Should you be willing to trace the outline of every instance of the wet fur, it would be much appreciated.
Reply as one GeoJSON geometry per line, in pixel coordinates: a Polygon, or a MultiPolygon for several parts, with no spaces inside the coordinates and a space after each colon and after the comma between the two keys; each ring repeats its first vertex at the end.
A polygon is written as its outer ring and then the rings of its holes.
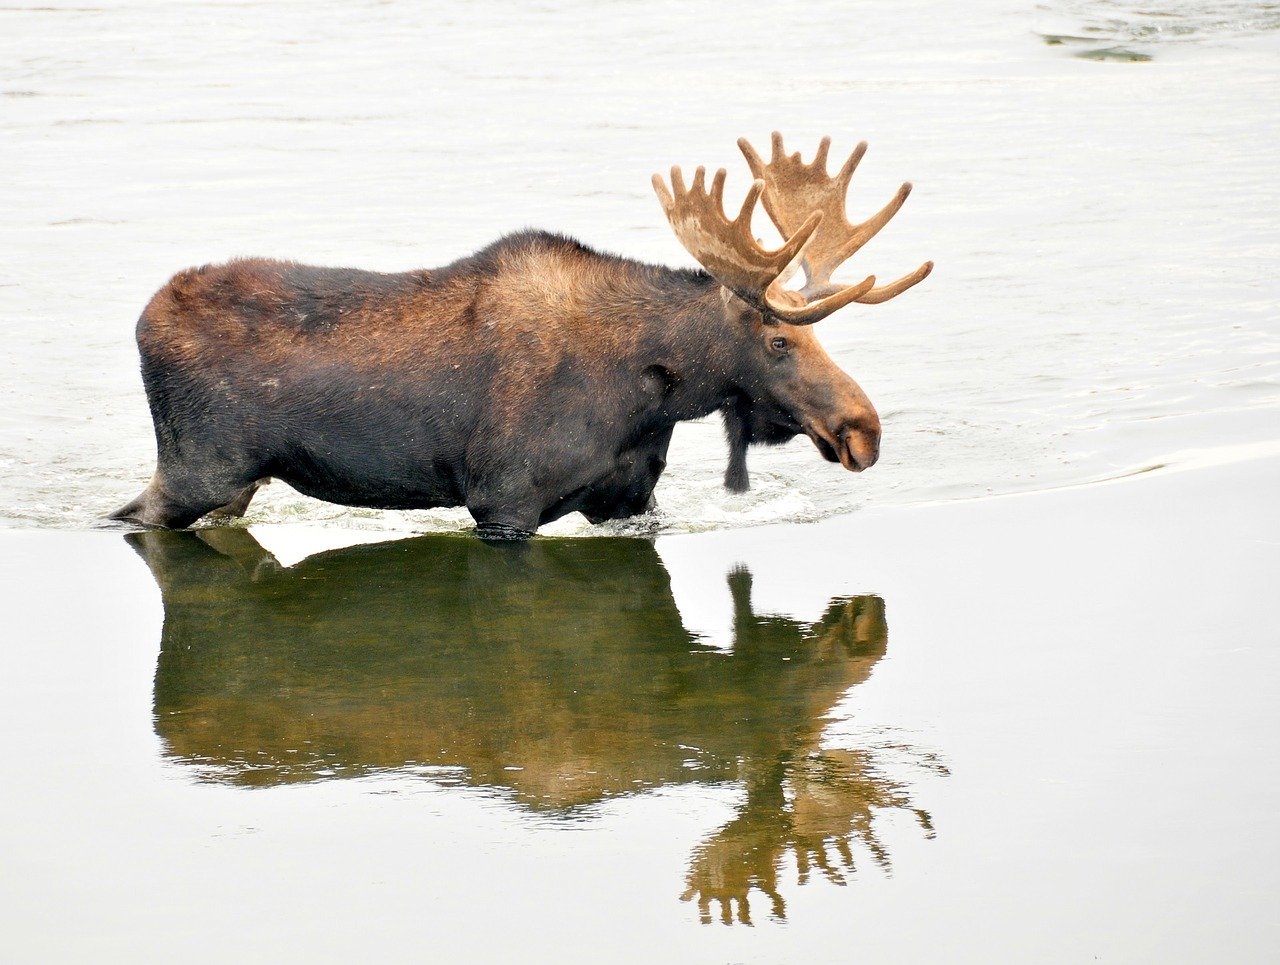
{"type": "Polygon", "coordinates": [[[675,422],[715,412],[733,394],[741,347],[727,330],[719,285],[704,272],[666,269],[596,252],[566,238],[538,231],[515,234],[445,268],[390,274],[254,259],[183,271],[155,295],[139,319],[137,336],[159,452],[156,474],[144,493],[112,515],[148,525],[182,527],[219,508],[242,514],[259,480],[275,477],[316,498],[354,506],[403,509],[466,505],[487,537],[522,537],[568,512],[581,511],[594,521],[633,515],[649,509],[675,422]]]}

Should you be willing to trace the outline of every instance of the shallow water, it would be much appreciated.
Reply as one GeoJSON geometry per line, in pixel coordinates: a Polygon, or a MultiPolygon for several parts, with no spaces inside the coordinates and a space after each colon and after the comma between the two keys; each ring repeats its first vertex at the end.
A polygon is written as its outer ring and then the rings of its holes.
{"type": "MultiPolygon", "coordinates": [[[[764,141],[776,126],[807,151],[828,131],[841,151],[871,141],[849,201],[854,214],[876,210],[904,178],[917,186],[905,210],[848,271],[895,277],[930,257],[939,267],[923,285],[885,306],[854,306],[820,327],[833,354],[862,384],[885,417],[883,458],[872,472],[856,477],[821,461],[807,440],[752,454],[754,492],[732,497],[719,486],[725,453],[716,421],[682,426],[658,494],[661,514],[626,529],[684,532],[829,516],[864,506],[958,498],[1075,482],[1175,460],[1182,450],[1271,438],[1280,404],[1280,298],[1277,164],[1280,160],[1280,37],[1271,5],[1173,4],[1165,11],[1111,4],[967,5],[962,18],[924,1],[875,12],[812,8],[779,31],[740,6],[689,10],[636,4],[472,5],[452,15],[399,4],[225,6],[127,3],[0,8],[0,128],[7,175],[0,184],[0,332],[6,343],[0,426],[5,526],[83,527],[132,496],[149,477],[154,451],[132,343],[132,323],[149,296],[177,268],[250,253],[392,270],[445,263],[520,225],[547,227],[643,260],[687,264],[651,193],[648,174],[674,163],[728,165],[732,191],[746,186],[735,136],[764,141]],[[1086,62],[1041,38],[1052,32],[1102,38],[1153,56],[1150,63],[1086,62]]],[[[252,521],[311,520],[353,527],[461,528],[470,524],[464,512],[385,514],[322,505],[276,485],[252,509],[252,521]]],[[[575,515],[553,532],[593,532],[575,515]]]]}
{"type": "MultiPolygon", "coordinates": [[[[727,577],[732,599],[732,636],[719,647],[685,629],[662,559],[649,541],[619,538],[538,541],[516,553],[465,537],[438,535],[330,551],[284,569],[246,530],[134,534],[126,539],[147,563],[163,594],[164,622],[154,688],[154,715],[163,755],[200,781],[258,788],[378,775],[483,790],[556,828],[591,822],[594,809],[614,797],[694,786],[704,794],[739,785],[732,818],[690,853],[684,895],[708,922],[713,912],[749,924],[753,896],[779,921],[786,917],[778,876],[785,863],[842,885],[863,858],[887,870],[891,861],[873,826],[888,812],[904,811],[930,836],[930,819],[878,760],[912,757],[911,748],[823,747],[821,737],[832,711],[870,674],[887,649],[884,600],[869,595],[831,600],[813,624],[754,612],[750,571],[737,567],[727,577]]],[[[920,767],[945,774],[945,766],[916,752],[920,767]]]]}
{"type": "Polygon", "coordinates": [[[1276,828],[1280,668],[1272,601],[1280,551],[1280,461],[1273,457],[1033,496],[864,513],[819,524],[642,539],[542,539],[515,553],[446,533],[311,553],[335,531],[293,525],[180,533],[7,532],[0,540],[0,598],[11,643],[0,650],[1,944],[14,960],[187,960],[772,961],[971,961],[1262,961],[1275,946],[1280,837],[1276,828]]]}

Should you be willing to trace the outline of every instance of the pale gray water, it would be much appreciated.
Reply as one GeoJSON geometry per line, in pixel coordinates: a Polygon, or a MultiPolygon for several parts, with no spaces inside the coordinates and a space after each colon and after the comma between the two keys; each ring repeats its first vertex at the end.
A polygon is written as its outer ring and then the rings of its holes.
{"type": "MultiPolygon", "coordinates": [[[[474,4],[453,8],[384,3],[227,5],[148,3],[0,7],[0,245],[0,331],[6,346],[0,411],[3,525],[83,527],[139,490],[152,469],[153,444],[132,341],[133,321],[151,293],[177,268],[248,253],[391,270],[445,263],[514,228],[536,224],[642,260],[688,264],[652,197],[648,175],[673,163],[729,166],[732,191],[745,189],[745,169],[732,142],[741,133],[761,142],[775,126],[808,151],[827,132],[841,151],[863,138],[872,144],[850,196],[854,214],[875,210],[905,178],[917,186],[903,213],[847,270],[894,278],[929,257],[939,265],[928,282],[886,306],[855,306],[821,325],[823,339],[879,406],[886,424],[882,463],[858,478],[820,461],[807,440],[751,456],[756,490],[734,498],[719,487],[724,455],[717,421],[683,427],[659,493],[666,532],[823,517],[859,507],[1041,488],[1178,461],[1186,450],[1273,439],[1280,396],[1280,181],[1280,17],[1274,5],[1174,3],[1154,8],[1091,3],[950,5],[918,1],[868,10],[816,6],[774,25],[770,5],[474,4]],[[1093,62],[1073,54],[1119,44],[1154,57],[1146,63],[1093,62]],[[1045,33],[1101,39],[1047,46],[1045,33]]],[[[251,513],[253,521],[328,520],[361,527],[455,528],[466,514],[373,514],[317,504],[276,485],[251,513]]],[[[556,529],[584,529],[576,516],[556,529]]]]}
{"type": "Polygon", "coordinates": [[[133,318],[177,267],[249,253],[389,269],[444,263],[519,225],[542,225],[635,257],[684,265],[647,182],[668,164],[726,164],[746,184],[732,140],[784,128],[793,144],[872,142],[851,199],[855,213],[876,209],[906,177],[917,189],[898,220],[850,267],[893,277],[932,257],[936,274],[900,300],[824,321],[822,335],[887,416],[884,461],[857,478],[821,462],[806,441],[753,457],[757,491],[726,497],[718,425],[687,426],[662,486],[659,540],[538,540],[521,556],[449,536],[319,555],[337,543],[382,541],[357,529],[459,528],[461,514],[362,514],[303,500],[275,486],[252,513],[255,527],[174,534],[6,532],[0,540],[0,608],[10,645],[0,648],[0,959],[148,960],[1255,961],[1276,947],[1278,680],[1274,611],[1280,465],[1274,454],[1280,393],[1279,44],[1274,4],[944,4],[934,0],[863,10],[811,4],[781,25],[768,5],[472,4],[433,11],[411,4],[136,4],[0,7],[0,332],[6,344],[0,381],[0,525],[80,530],[138,489],[151,471],[151,436],[132,346],[133,318]],[[1163,465],[1180,468],[1236,463],[1036,496],[913,509],[879,507],[1056,487],[1163,465]],[[878,508],[811,527],[741,528],[850,512],[878,508]],[[1117,47],[1151,61],[1076,57],[1117,47]],[[166,567],[165,545],[195,553],[166,567]]]}
{"type": "Polygon", "coordinates": [[[384,962],[1265,962],[1279,940],[1280,832],[1277,828],[1280,661],[1273,598],[1280,557],[1280,458],[1027,496],[865,512],[817,524],[635,539],[539,539],[519,553],[448,533],[296,559],[262,556],[260,530],[336,533],[296,524],[177,533],[0,532],[0,606],[9,640],[0,650],[0,959],[24,962],[384,962]],[[702,635],[712,605],[734,596],[732,630],[715,648],[702,635]]]}

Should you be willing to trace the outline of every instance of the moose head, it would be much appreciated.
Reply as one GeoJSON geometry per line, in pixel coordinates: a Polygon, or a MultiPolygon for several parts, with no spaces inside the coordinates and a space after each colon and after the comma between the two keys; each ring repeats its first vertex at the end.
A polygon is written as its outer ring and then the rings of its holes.
{"type": "Polygon", "coordinates": [[[670,190],[661,175],[653,175],[654,188],[678,239],[720,285],[726,320],[751,346],[739,380],[743,383],[723,408],[731,455],[725,485],[738,492],[749,487],[744,453],[751,443],[778,444],[804,432],[826,459],[858,473],[878,461],[881,429],[878,413],[859,385],[833,362],[808,327],[850,303],[874,304],[887,301],[923,280],[933,268],[932,261],[890,284],[877,286],[874,275],[848,286],[832,282],[832,274],[885,226],[903,205],[913,186],[906,182],[878,213],[856,225],[846,216],[846,194],[868,144],[860,142],[834,177],[826,169],[831,139],[824,136],[811,163],[804,163],[799,152],[787,155],[780,132],[772,133],[772,156],[767,163],[744,137],[737,141],[755,178],[737,216],[731,220],[724,213],[725,168],[718,169],[707,189],[705,167],[698,167],[688,187],[679,167],[672,167],[670,190]],[[769,251],[752,235],[752,218],[760,200],[785,241],[777,250],[769,251]],[[806,282],[798,291],[784,287],[801,268],[806,282]]]}

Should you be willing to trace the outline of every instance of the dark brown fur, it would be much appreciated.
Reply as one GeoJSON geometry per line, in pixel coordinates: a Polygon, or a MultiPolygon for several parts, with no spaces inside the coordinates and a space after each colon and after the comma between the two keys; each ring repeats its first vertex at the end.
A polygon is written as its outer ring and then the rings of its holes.
{"type": "Polygon", "coordinates": [[[735,399],[740,448],[808,432],[826,456],[857,469],[874,461],[880,426],[862,392],[821,350],[809,329],[779,326],[726,295],[704,272],[672,270],[594,252],[567,238],[530,231],[510,236],[443,269],[389,274],[247,259],[181,272],[154,296],[137,323],[143,376],[156,430],[159,466],[148,489],[113,515],[144,524],[181,527],[220,507],[242,514],[259,480],[276,476],[311,496],[351,505],[398,509],[466,505],[487,537],[521,537],[567,512],[581,511],[594,521],[631,515],[649,508],[675,422],[707,415],[735,399]],[[771,336],[789,340],[786,353],[771,350],[771,336]]]}

